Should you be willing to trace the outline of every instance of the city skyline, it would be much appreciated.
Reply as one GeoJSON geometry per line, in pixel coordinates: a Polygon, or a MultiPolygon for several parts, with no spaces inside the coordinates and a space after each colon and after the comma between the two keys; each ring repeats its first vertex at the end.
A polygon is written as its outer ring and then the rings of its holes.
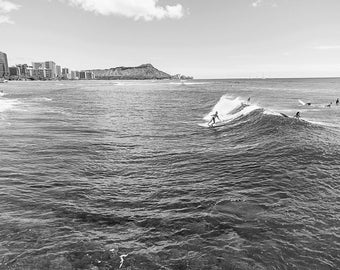
{"type": "Polygon", "coordinates": [[[109,0],[72,0],[58,1],[36,0],[29,2],[21,0],[0,0],[0,29],[3,41],[0,50],[8,53],[10,66],[21,63],[30,63],[36,60],[53,59],[59,63],[63,63],[72,70],[82,70],[120,66],[135,66],[145,63],[150,63],[171,74],[182,73],[198,78],[273,77],[331,77],[340,76],[340,40],[339,29],[340,19],[337,13],[340,7],[339,0],[311,0],[291,1],[267,0],[217,1],[209,5],[206,1],[182,0],[169,0],[165,1],[147,0],[136,5],[135,1],[109,0]],[[44,22],[43,17],[49,19],[44,22]]]}
{"type": "Polygon", "coordinates": [[[69,68],[58,65],[53,61],[50,60],[41,62],[32,62],[31,65],[26,63],[22,63],[14,65],[9,64],[7,59],[8,57],[6,53],[0,51],[0,79],[21,80],[33,79],[34,80],[51,80],[59,79],[75,80],[82,79],[95,79],[95,75],[92,71],[88,70],[70,70],[69,68]]]}

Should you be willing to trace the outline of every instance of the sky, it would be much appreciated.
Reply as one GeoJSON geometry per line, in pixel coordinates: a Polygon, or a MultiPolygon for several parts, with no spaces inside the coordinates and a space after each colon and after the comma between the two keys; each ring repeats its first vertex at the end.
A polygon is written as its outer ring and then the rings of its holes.
{"type": "Polygon", "coordinates": [[[121,66],[135,66],[146,63],[151,63],[157,68],[170,74],[181,74],[193,76],[198,79],[219,78],[298,77],[331,77],[340,76],[340,0],[143,0],[0,0],[0,51],[7,53],[9,65],[51,60],[62,66],[75,70],[116,67],[121,66]]]}

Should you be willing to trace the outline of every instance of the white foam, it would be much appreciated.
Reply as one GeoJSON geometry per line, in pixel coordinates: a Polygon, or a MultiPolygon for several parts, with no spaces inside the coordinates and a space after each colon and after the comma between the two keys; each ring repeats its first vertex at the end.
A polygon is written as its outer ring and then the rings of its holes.
{"type": "Polygon", "coordinates": [[[130,254],[124,254],[120,256],[120,264],[119,268],[121,268],[122,267],[124,262],[124,258],[128,256],[130,254]]]}
{"type": "Polygon", "coordinates": [[[210,84],[208,82],[184,82],[185,85],[199,85],[210,84]]]}
{"type": "Polygon", "coordinates": [[[209,84],[206,82],[194,82],[182,81],[179,81],[175,82],[170,82],[166,84],[177,85],[198,85],[209,84]]]}
{"type": "Polygon", "coordinates": [[[12,110],[19,102],[17,100],[1,99],[0,100],[0,112],[4,112],[10,110],[12,110]]]}
{"type": "MultiPolygon", "coordinates": [[[[213,108],[210,113],[206,115],[203,119],[207,121],[210,121],[213,114],[217,111],[221,122],[228,122],[243,116],[247,115],[255,110],[260,109],[260,107],[256,105],[247,105],[246,102],[238,97],[234,99],[227,95],[223,95],[217,103],[213,108]],[[235,113],[231,113],[235,110],[242,107],[242,106],[246,106],[235,113]]],[[[220,120],[216,119],[218,123],[218,121],[220,120]]]]}
{"type": "Polygon", "coordinates": [[[39,98],[35,98],[34,100],[41,101],[47,101],[48,102],[53,100],[51,98],[43,97],[37,97],[39,98]]]}
{"type": "Polygon", "coordinates": [[[263,113],[263,114],[268,115],[283,116],[282,114],[274,111],[269,110],[265,110],[263,113]]]}
{"type": "Polygon", "coordinates": [[[234,99],[230,99],[230,96],[224,95],[223,95],[213,108],[203,119],[207,121],[211,121],[211,117],[217,110],[218,114],[218,115],[221,120],[226,116],[232,111],[241,106],[242,106],[242,101],[238,98],[234,99]]]}

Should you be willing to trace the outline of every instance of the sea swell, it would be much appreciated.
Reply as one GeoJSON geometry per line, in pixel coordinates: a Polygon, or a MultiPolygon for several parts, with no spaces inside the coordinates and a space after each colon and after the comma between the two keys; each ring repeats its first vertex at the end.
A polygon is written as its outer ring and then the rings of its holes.
{"type": "Polygon", "coordinates": [[[339,216],[339,165],[340,147],[338,130],[310,122],[307,118],[297,119],[282,116],[281,110],[262,105],[260,97],[257,103],[247,102],[239,95],[225,94],[224,86],[219,90],[216,104],[208,104],[207,99],[211,93],[201,89],[204,85],[192,85],[183,93],[172,88],[185,86],[156,84],[137,98],[133,98],[137,92],[132,86],[117,86],[108,83],[109,87],[117,87],[110,91],[92,83],[88,86],[99,91],[70,88],[62,91],[52,91],[42,84],[37,92],[24,92],[26,96],[13,95],[20,103],[15,106],[25,106],[26,111],[2,111],[12,125],[1,134],[0,231],[0,269],[151,269],[336,269],[339,265],[339,238],[337,231],[339,216]],[[217,110],[223,123],[215,128],[203,128],[197,124],[208,110],[205,121],[217,110]],[[159,92],[158,87],[167,87],[159,92]]]}

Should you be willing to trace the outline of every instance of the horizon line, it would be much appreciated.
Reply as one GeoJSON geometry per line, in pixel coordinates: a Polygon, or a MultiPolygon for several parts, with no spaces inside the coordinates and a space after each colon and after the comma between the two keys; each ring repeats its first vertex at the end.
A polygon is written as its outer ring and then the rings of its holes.
{"type": "Polygon", "coordinates": [[[264,78],[258,77],[240,77],[222,78],[198,78],[193,80],[262,80],[281,79],[340,79],[340,75],[338,76],[320,76],[322,77],[317,76],[313,76],[309,77],[310,76],[304,77],[268,77],[264,78]]]}

